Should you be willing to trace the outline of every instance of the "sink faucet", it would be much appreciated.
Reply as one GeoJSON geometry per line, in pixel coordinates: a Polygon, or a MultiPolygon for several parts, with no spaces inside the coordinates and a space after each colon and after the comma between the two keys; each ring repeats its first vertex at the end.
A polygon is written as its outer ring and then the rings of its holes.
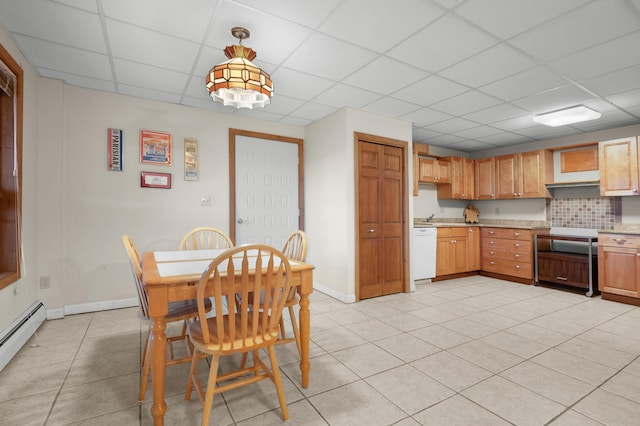
{"type": "Polygon", "coordinates": [[[428,218],[427,216],[426,222],[431,222],[433,220],[434,216],[434,214],[431,214],[428,218]]]}

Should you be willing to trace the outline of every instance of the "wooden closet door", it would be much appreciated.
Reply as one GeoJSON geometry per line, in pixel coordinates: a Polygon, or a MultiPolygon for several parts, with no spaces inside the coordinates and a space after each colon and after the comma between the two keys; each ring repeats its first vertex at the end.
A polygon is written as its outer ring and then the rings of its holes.
{"type": "Polygon", "coordinates": [[[403,288],[403,205],[402,201],[403,187],[403,173],[402,148],[360,141],[358,145],[359,165],[358,209],[359,245],[359,293],[360,299],[401,292],[403,288]]]}

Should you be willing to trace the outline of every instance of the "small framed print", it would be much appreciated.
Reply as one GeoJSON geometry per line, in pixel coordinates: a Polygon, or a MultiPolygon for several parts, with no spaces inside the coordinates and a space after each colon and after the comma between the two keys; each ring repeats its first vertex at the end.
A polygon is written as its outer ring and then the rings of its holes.
{"type": "Polygon", "coordinates": [[[167,189],[171,188],[171,173],[142,172],[141,173],[141,187],[160,188],[167,189]]]}
{"type": "Polygon", "coordinates": [[[198,179],[198,154],[197,139],[185,138],[184,141],[184,179],[188,181],[193,181],[198,179]]]}
{"type": "Polygon", "coordinates": [[[171,133],[144,130],[140,130],[140,163],[144,164],[167,165],[171,165],[172,141],[171,133]]]}

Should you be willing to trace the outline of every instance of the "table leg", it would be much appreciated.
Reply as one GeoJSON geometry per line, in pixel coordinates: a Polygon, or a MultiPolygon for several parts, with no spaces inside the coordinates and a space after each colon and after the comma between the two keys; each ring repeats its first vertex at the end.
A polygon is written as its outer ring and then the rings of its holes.
{"type": "Polygon", "coordinates": [[[167,340],[165,332],[166,326],[164,317],[155,317],[152,329],[152,375],[153,397],[153,404],[151,408],[155,426],[164,426],[164,417],[167,407],[164,397],[164,391],[166,367],[166,348],[167,340]]]}
{"type": "Polygon", "coordinates": [[[307,389],[309,381],[309,373],[310,369],[309,354],[310,328],[310,314],[309,305],[310,303],[308,294],[301,294],[299,304],[300,305],[299,320],[301,352],[301,360],[300,365],[302,381],[302,387],[307,389]]]}

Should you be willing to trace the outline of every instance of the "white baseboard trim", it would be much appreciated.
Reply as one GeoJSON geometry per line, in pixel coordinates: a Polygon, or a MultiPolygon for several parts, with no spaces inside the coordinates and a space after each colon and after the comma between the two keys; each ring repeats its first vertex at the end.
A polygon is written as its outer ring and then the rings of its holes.
{"type": "Polygon", "coordinates": [[[321,285],[314,283],[313,288],[319,291],[345,303],[356,303],[355,295],[346,295],[338,292],[331,288],[321,285]]]}
{"type": "Polygon", "coordinates": [[[47,319],[59,319],[64,318],[65,315],[69,315],[93,312],[116,309],[139,306],[138,298],[130,298],[128,299],[124,299],[108,301],[90,303],[73,305],[69,305],[59,309],[53,309],[47,310],[47,319]]]}

